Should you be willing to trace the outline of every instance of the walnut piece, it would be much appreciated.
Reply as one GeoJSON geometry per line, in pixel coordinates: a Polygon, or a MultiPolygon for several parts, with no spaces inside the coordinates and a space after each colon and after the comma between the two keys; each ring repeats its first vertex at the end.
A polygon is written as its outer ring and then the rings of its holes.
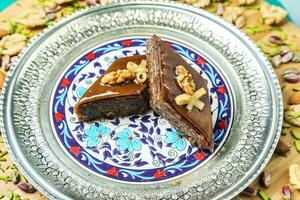
{"type": "Polygon", "coordinates": [[[210,0],[177,0],[180,2],[190,4],[196,7],[200,8],[204,8],[210,5],[211,1],[210,3],[210,0]]]}
{"type": "Polygon", "coordinates": [[[41,26],[43,26],[47,23],[46,14],[46,13],[43,8],[39,7],[33,7],[29,9],[27,9],[22,13],[21,14],[17,20],[20,23],[24,25],[28,28],[33,28],[41,26]]]}
{"type": "Polygon", "coordinates": [[[189,95],[191,95],[195,92],[196,86],[192,77],[192,75],[184,66],[180,65],[178,65],[177,67],[176,65],[176,70],[175,72],[177,76],[176,77],[176,81],[177,83],[183,91],[189,95]]]}
{"type": "Polygon", "coordinates": [[[134,73],[136,81],[139,83],[144,83],[146,81],[147,77],[147,73],[148,71],[146,67],[147,63],[146,60],[142,60],[140,64],[139,65],[133,62],[128,62],[127,65],[127,69],[134,73]]]}
{"type": "Polygon", "coordinates": [[[200,110],[202,110],[205,105],[200,99],[202,96],[206,94],[206,92],[204,88],[199,88],[194,94],[190,95],[186,94],[182,94],[176,97],[175,100],[176,104],[179,105],[186,105],[187,110],[191,111],[194,106],[200,110]]]}
{"type": "Polygon", "coordinates": [[[223,18],[227,21],[236,25],[237,28],[241,28],[245,25],[246,21],[246,19],[244,15],[243,14],[243,9],[239,7],[227,7],[224,12],[223,14],[223,18]]]}
{"type": "Polygon", "coordinates": [[[6,23],[2,22],[1,24],[0,22],[0,37],[2,37],[7,35],[11,33],[10,27],[8,23],[6,23]]]}
{"type": "Polygon", "coordinates": [[[112,71],[112,72],[106,74],[102,77],[101,82],[103,84],[111,84],[109,85],[117,84],[121,84],[126,82],[129,81],[133,80],[135,77],[134,73],[131,71],[127,69],[123,69],[123,70],[112,71]]]}
{"type": "Polygon", "coordinates": [[[264,23],[268,25],[276,24],[280,24],[287,15],[287,12],[281,8],[277,6],[266,4],[262,4],[260,8],[260,11],[264,20],[264,23]]]}
{"type": "Polygon", "coordinates": [[[13,56],[19,53],[26,45],[26,36],[21,34],[15,33],[17,34],[15,34],[4,36],[0,42],[0,47],[2,50],[2,54],[6,55],[13,56]]]}
{"type": "Polygon", "coordinates": [[[290,182],[293,186],[296,189],[300,189],[300,166],[295,164],[294,164],[290,166],[289,169],[290,182]]]}
{"type": "Polygon", "coordinates": [[[239,5],[249,5],[255,2],[257,0],[238,0],[239,5]]]}

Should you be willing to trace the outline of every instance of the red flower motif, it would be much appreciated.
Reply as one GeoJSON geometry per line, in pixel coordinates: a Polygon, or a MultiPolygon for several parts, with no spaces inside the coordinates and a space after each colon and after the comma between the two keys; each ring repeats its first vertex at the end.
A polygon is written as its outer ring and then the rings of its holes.
{"type": "Polygon", "coordinates": [[[225,129],[226,127],[226,121],[224,120],[219,120],[218,123],[218,127],[221,129],[225,129]]]}
{"type": "Polygon", "coordinates": [[[95,53],[92,52],[90,53],[86,56],[87,61],[88,60],[93,60],[95,57],[96,56],[95,53]]]}
{"type": "Polygon", "coordinates": [[[65,78],[61,81],[60,86],[65,87],[69,86],[70,84],[70,82],[68,78],[65,78]]]}
{"type": "Polygon", "coordinates": [[[118,172],[119,173],[117,169],[115,168],[117,167],[113,167],[105,172],[108,173],[106,174],[113,176],[118,176],[118,172]]]}
{"type": "Polygon", "coordinates": [[[205,60],[199,57],[196,59],[196,60],[198,64],[202,65],[205,64],[205,60]]]}
{"type": "Polygon", "coordinates": [[[58,112],[56,114],[55,112],[55,117],[56,121],[60,122],[61,121],[63,120],[64,116],[64,115],[58,112]]]}
{"type": "Polygon", "coordinates": [[[126,41],[122,41],[122,46],[124,46],[128,47],[132,45],[132,40],[124,40],[126,41]]]}
{"type": "Polygon", "coordinates": [[[172,47],[172,43],[166,42],[165,43],[166,45],[170,47],[172,47]]]}
{"type": "Polygon", "coordinates": [[[72,146],[71,148],[70,146],[70,150],[75,156],[79,156],[78,155],[80,152],[80,147],[78,146],[74,147],[76,146],[72,146]]]}
{"type": "Polygon", "coordinates": [[[222,93],[220,94],[225,94],[227,92],[226,88],[222,85],[223,86],[218,86],[217,92],[222,93]]]}
{"type": "Polygon", "coordinates": [[[197,152],[195,155],[195,159],[198,160],[203,160],[205,157],[205,153],[203,152],[197,152]]]}
{"type": "Polygon", "coordinates": [[[153,176],[154,178],[158,179],[166,176],[165,172],[161,170],[156,170],[156,171],[153,176]]]}

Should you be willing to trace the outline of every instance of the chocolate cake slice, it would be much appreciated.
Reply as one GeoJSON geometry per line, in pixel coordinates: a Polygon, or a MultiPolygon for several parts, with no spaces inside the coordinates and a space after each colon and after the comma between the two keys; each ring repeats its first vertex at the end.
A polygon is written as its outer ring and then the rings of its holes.
{"type": "Polygon", "coordinates": [[[212,120],[209,96],[206,81],[178,54],[170,47],[165,44],[158,36],[154,35],[147,43],[147,62],[149,81],[150,101],[150,105],[153,109],[156,112],[169,121],[171,125],[175,127],[179,131],[182,136],[187,138],[191,143],[200,148],[211,150],[213,149],[212,132],[212,120]]]}
{"type": "Polygon", "coordinates": [[[109,67],[105,73],[94,82],[81,98],[75,106],[75,111],[80,121],[88,121],[96,119],[108,118],[108,119],[128,116],[134,114],[145,114],[149,109],[149,97],[147,76],[146,59],[146,55],[138,55],[134,56],[126,57],[118,59],[109,67]]]}

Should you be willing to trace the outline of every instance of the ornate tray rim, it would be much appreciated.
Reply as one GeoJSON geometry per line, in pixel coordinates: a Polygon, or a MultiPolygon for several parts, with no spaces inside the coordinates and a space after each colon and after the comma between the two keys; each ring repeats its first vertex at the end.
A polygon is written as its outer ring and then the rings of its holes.
{"type": "MultiPolygon", "coordinates": [[[[30,49],[39,39],[58,26],[91,10],[126,3],[135,3],[142,4],[144,3],[156,5],[156,3],[167,6],[171,5],[188,10],[190,10],[196,13],[199,12],[205,16],[215,21],[218,21],[226,27],[234,30],[238,36],[242,39],[256,51],[264,63],[273,84],[272,96],[276,99],[278,107],[277,111],[278,125],[274,137],[274,141],[266,157],[261,162],[259,167],[254,171],[249,179],[242,185],[237,188],[231,188],[237,190],[233,191],[228,191],[224,195],[226,199],[230,199],[236,196],[253,181],[257,177],[267,164],[271,158],[275,149],[280,136],[283,120],[283,104],[282,95],[278,79],[270,63],[259,47],[251,40],[249,36],[242,32],[233,25],[227,22],[220,17],[212,14],[205,10],[196,8],[192,6],[167,0],[114,0],[112,2],[85,8],[69,15],[61,19],[49,26],[32,38],[30,40],[25,48],[21,52],[14,61],[12,70],[8,72],[1,94],[0,99],[0,130],[3,136],[4,142],[13,161],[21,172],[33,185],[36,188],[45,195],[48,199],[57,199],[53,195],[46,190],[46,185],[41,186],[37,184],[35,180],[30,176],[31,172],[23,169],[21,162],[17,158],[18,156],[14,154],[6,135],[7,134],[5,126],[5,107],[6,98],[11,92],[6,90],[10,84],[14,83],[13,76],[17,68],[16,67],[23,56],[30,51],[30,49]],[[230,195],[229,192],[233,192],[230,195]]],[[[35,178],[41,179],[40,175],[36,173],[35,178]]],[[[70,199],[70,198],[62,194],[66,199],[70,199]]]]}

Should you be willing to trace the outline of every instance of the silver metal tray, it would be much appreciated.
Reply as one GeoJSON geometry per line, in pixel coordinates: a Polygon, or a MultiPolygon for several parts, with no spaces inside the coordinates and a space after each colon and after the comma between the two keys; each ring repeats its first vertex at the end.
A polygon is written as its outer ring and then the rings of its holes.
{"type": "Polygon", "coordinates": [[[204,11],[180,4],[154,1],[130,1],[90,8],[76,13],[60,21],[32,40],[30,44],[20,55],[6,81],[1,98],[1,129],[11,156],[18,167],[34,185],[38,189],[51,199],[223,199],[229,199],[235,196],[254,180],[270,159],[280,135],[283,112],[282,98],[278,82],[270,64],[257,47],[242,33],[230,24],[204,11]],[[180,138],[177,131],[171,127],[167,121],[151,111],[143,116],[131,116],[126,118],[85,123],[79,123],[73,111],[74,105],[90,84],[100,76],[114,59],[133,54],[141,54],[145,52],[145,41],[153,34],[159,35],[207,79],[210,93],[214,126],[215,151],[211,152],[194,148],[184,139],[180,138]]]}

